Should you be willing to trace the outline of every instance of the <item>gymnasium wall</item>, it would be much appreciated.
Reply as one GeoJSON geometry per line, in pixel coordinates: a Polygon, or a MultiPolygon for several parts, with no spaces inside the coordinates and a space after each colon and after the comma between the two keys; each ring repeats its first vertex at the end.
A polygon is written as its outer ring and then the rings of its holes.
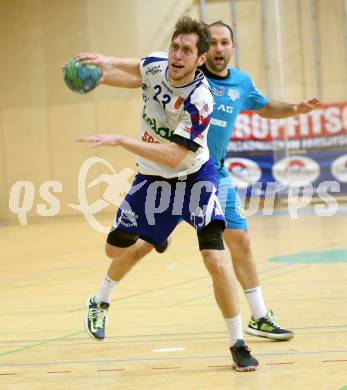
{"type": "MultiPolygon", "coordinates": [[[[175,21],[184,13],[199,17],[199,1],[189,0],[73,0],[0,0],[1,87],[0,92],[0,221],[18,220],[9,209],[8,200],[12,186],[19,181],[31,181],[36,192],[29,217],[37,216],[37,203],[45,203],[38,192],[41,185],[48,180],[62,183],[62,191],[56,194],[61,206],[59,216],[79,213],[68,203],[77,203],[77,176],[83,162],[89,157],[99,156],[112,163],[117,173],[125,167],[136,168],[131,155],[119,149],[108,148],[93,150],[72,141],[79,135],[98,133],[119,132],[135,136],[138,132],[141,109],[140,91],[102,87],[87,95],[74,94],[64,85],[60,67],[74,54],[80,51],[95,51],[120,57],[140,57],[158,49],[165,50],[168,46],[175,21]]],[[[276,19],[272,0],[268,0],[270,39],[270,66],[273,89],[272,97],[294,102],[317,95],[314,49],[312,37],[311,0],[280,0],[283,53],[283,84],[280,78],[280,64],[276,39],[276,19]]],[[[318,0],[319,47],[321,58],[320,68],[322,85],[322,98],[329,102],[345,101],[347,92],[347,73],[343,0],[318,0]]],[[[253,76],[259,89],[267,94],[266,70],[263,41],[263,26],[260,0],[239,0],[237,4],[238,34],[241,68],[253,76]]],[[[230,1],[207,1],[208,23],[218,19],[231,23],[230,1]]],[[[89,201],[100,199],[105,189],[105,184],[99,184],[88,191],[89,201]]],[[[91,181],[106,169],[96,165],[90,175],[91,181]]]]}

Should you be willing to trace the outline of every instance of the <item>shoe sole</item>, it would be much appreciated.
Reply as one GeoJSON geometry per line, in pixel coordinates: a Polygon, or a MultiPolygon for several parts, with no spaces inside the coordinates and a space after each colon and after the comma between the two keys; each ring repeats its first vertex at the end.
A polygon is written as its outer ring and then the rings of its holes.
{"type": "Polygon", "coordinates": [[[84,322],[84,326],[87,333],[93,340],[100,342],[101,342],[105,339],[100,339],[95,337],[90,331],[88,325],[88,318],[89,304],[91,297],[89,297],[86,302],[87,310],[84,322]]]}
{"type": "Polygon", "coordinates": [[[293,333],[279,334],[270,333],[258,330],[253,329],[248,327],[245,332],[251,335],[260,337],[267,338],[279,341],[286,341],[291,339],[295,336],[294,335],[293,333]]]}
{"type": "Polygon", "coordinates": [[[241,372],[250,372],[255,371],[259,369],[259,365],[255,366],[243,367],[236,366],[238,365],[235,363],[234,362],[232,366],[236,371],[241,372]]]}

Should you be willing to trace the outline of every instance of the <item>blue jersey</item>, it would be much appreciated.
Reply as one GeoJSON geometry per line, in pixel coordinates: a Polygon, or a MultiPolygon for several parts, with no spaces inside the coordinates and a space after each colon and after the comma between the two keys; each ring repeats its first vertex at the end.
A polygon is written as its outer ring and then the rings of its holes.
{"type": "Polygon", "coordinates": [[[201,67],[211,87],[214,99],[214,107],[207,140],[211,158],[215,165],[218,172],[219,178],[228,176],[228,172],[224,167],[224,159],[227,153],[227,148],[231,138],[235,122],[238,115],[241,111],[261,109],[268,104],[268,99],[263,96],[255,86],[253,80],[245,73],[232,67],[228,67],[228,75],[225,77],[220,77],[209,72],[205,65],[201,67]]]}

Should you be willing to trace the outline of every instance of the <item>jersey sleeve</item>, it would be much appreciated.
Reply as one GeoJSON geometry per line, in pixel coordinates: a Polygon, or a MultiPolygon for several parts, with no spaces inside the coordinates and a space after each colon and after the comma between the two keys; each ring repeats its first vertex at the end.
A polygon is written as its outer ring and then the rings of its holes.
{"type": "Polygon", "coordinates": [[[173,134],[187,140],[186,147],[190,150],[196,150],[196,146],[200,147],[206,145],[206,140],[213,109],[213,100],[212,93],[206,85],[202,84],[194,90],[187,98],[184,103],[184,107],[180,121],[173,134]],[[191,149],[189,146],[190,142],[193,146],[191,149]]]}
{"type": "Polygon", "coordinates": [[[252,79],[249,78],[249,88],[247,96],[243,104],[242,111],[245,110],[257,110],[262,108],[268,104],[268,99],[264,96],[262,94],[257,88],[254,83],[252,79]]]}
{"type": "Polygon", "coordinates": [[[168,59],[167,53],[163,52],[154,52],[148,56],[141,59],[140,62],[140,71],[143,79],[150,74],[155,72],[155,66],[159,63],[163,61],[167,61],[168,59]]]}

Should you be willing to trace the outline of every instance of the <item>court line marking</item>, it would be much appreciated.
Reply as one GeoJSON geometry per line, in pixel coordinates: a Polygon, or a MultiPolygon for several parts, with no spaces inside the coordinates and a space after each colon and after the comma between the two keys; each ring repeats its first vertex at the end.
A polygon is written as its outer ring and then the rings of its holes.
{"type": "MultiPolygon", "coordinates": [[[[34,362],[12,363],[0,363],[0,367],[4,367],[37,366],[60,365],[79,364],[91,364],[124,363],[150,362],[153,361],[157,362],[168,361],[180,361],[191,360],[224,359],[228,359],[231,357],[228,355],[218,355],[214,356],[208,355],[206,356],[196,356],[176,357],[146,358],[138,358],[116,359],[88,360],[55,361],[49,362],[34,362]]],[[[257,354],[257,357],[280,356],[286,356],[313,355],[335,353],[346,353],[347,349],[342,349],[338,350],[329,350],[309,351],[281,352],[265,353],[261,353],[257,354]]]]}
{"type": "MultiPolygon", "coordinates": [[[[79,335],[84,333],[84,331],[79,331],[57,338],[51,339],[41,342],[33,344],[18,348],[14,350],[0,353],[0,357],[5,356],[42,345],[48,344],[57,341],[71,337],[75,335],[79,335]]],[[[149,290],[126,296],[121,297],[112,301],[115,302],[122,300],[131,298],[137,296],[141,296],[155,291],[159,291],[186,284],[191,282],[209,278],[209,276],[208,275],[201,277],[192,279],[178,283],[173,284],[171,285],[149,290]]],[[[275,275],[271,275],[265,279],[267,280],[276,277],[281,276],[285,274],[299,271],[307,268],[313,265],[307,265],[275,275]]],[[[69,313],[74,312],[85,310],[82,306],[81,308],[69,311],[69,313]]],[[[292,267],[295,265],[289,264],[285,264],[284,267],[292,267]]],[[[278,265],[269,269],[269,270],[278,269],[278,265]]],[[[264,269],[262,273],[267,272],[264,269]]],[[[282,265],[280,267],[284,268],[282,265]]]]}
{"type": "Polygon", "coordinates": [[[25,346],[11,351],[0,353],[0,357],[8,355],[14,353],[18,352],[35,347],[47,344],[52,342],[57,341],[64,339],[66,339],[75,335],[80,334],[83,332],[81,331],[77,332],[75,332],[71,334],[67,335],[57,338],[51,339],[41,342],[25,346]]]}
{"type": "Polygon", "coordinates": [[[116,368],[114,369],[101,369],[95,370],[101,372],[117,371],[123,371],[127,369],[123,368],[116,368]]]}
{"type": "MultiPolygon", "coordinates": [[[[272,279],[272,278],[282,276],[287,274],[296,272],[311,267],[311,263],[310,265],[307,265],[293,269],[291,269],[285,272],[281,272],[277,274],[268,276],[268,277],[261,278],[262,281],[272,279]]],[[[210,291],[209,293],[193,298],[177,302],[177,303],[166,306],[168,308],[174,307],[191,302],[192,302],[208,297],[213,297],[213,293],[212,295],[210,291]]],[[[259,274],[261,274],[275,270],[286,268],[292,268],[297,264],[287,264],[287,263],[283,266],[276,266],[268,268],[259,272],[259,274]]]]}
{"type": "MultiPolygon", "coordinates": [[[[112,300],[112,303],[131,298],[139,296],[141,296],[154,292],[160,291],[187,284],[204,279],[209,278],[208,274],[207,276],[203,276],[201,277],[188,280],[173,284],[156,288],[148,290],[143,291],[138,293],[128,295],[117,298],[112,300]]],[[[82,307],[68,311],[69,313],[81,311],[85,310],[85,307],[82,307]]]]}
{"type": "MultiPolygon", "coordinates": [[[[225,335],[225,337],[228,337],[224,330],[214,331],[188,332],[162,333],[145,333],[124,335],[112,336],[108,336],[106,340],[110,343],[114,343],[108,340],[117,340],[114,342],[133,342],[130,340],[122,340],[125,339],[129,339],[136,338],[135,342],[139,342],[138,337],[151,337],[174,336],[179,336],[210,335],[225,335]]],[[[336,332],[320,332],[321,333],[335,333],[340,332],[345,333],[347,330],[343,329],[347,327],[347,322],[346,324],[336,325],[309,326],[303,327],[292,327],[290,328],[296,331],[301,330],[336,329],[336,332]]],[[[25,339],[23,340],[0,340],[0,345],[6,346],[6,344],[19,343],[28,343],[50,341],[53,339],[40,339],[42,340],[34,339],[25,339]]],[[[72,341],[82,340],[87,342],[83,343],[77,343],[73,345],[90,344],[89,338],[85,337],[78,337],[72,338],[72,335],[70,339],[72,341]]],[[[213,326],[215,327],[220,326],[220,323],[204,323],[201,325],[213,326]]],[[[169,339],[152,339],[147,341],[164,341],[169,339]]],[[[315,334],[319,332],[303,332],[302,334],[315,334]]],[[[164,328],[170,325],[165,324],[160,326],[160,328],[164,328]]],[[[109,327],[108,329],[116,330],[119,327],[109,327]]],[[[189,326],[191,324],[184,324],[183,327],[189,326]]],[[[70,344],[57,344],[60,345],[72,345],[70,344]]],[[[85,333],[83,330],[78,333],[85,333]]],[[[151,326],[150,329],[155,328],[151,326]]],[[[199,338],[195,338],[198,340],[199,338]]]]}
{"type": "MultiPolygon", "coordinates": [[[[109,336],[108,337],[107,345],[115,345],[120,344],[122,345],[130,343],[137,343],[141,342],[145,343],[152,342],[165,342],[169,343],[176,342],[192,341],[207,340],[228,339],[229,337],[225,331],[218,332],[211,332],[216,334],[216,336],[206,337],[209,332],[205,332],[204,336],[198,337],[191,337],[195,333],[187,334],[187,338],[174,338],[170,337],[166,338],[151,339],[121,340],[109,341],[109,339],[117,339],[117,336],[113,337],[109,336]]],[[[78,338],[78,340],[85,340],[85,342],[71,343],[63,343],[55,344],[54,347],[70,346],[72,347],[90,345],[87,338],[78,338]]],[[[313,332],[304,332],[296,333],[297,335],[301,335],[336,334],[347,333],[347,330],[339,331],[313,332]]],[[[130,336],[118,337],[121,338],[133,338],[137,336],[130,336]]],[[[168,334],[165,336],[170,336],[177,337],[177,334],[168,334]]],[[[50,345],[42,345],[44,346],[51,347],[50,345]]],[[[291,328],[292,330],[296,330],[296,328],[291,328]]],[[[157,336],[155,333],[153,336],[157,336]]],[[[71,339],[72,341],[77,339],[71,339]]],[[[143,335],[141,335],[137,337],[140,337],[143,335]]],[[[147,337],[151,335],[146,335],[147,337]]]]}
{"type": "MultiPolygon", "coordinates": [[[[124,371],[127,369],[123,368],[116,368],[112,369],[101,369],[95,370],[98,372],[115,372],[124,371]]],[[[152,367],[151,370],[180,369],[185,367],[178,366],[175,366],[171,367],[152,367]]],[[[262,365],[282,365],[295,364],[295,362],[275,362],[271,363],[262,363],[262,365]]],[[[206,367],[208,368],[231,368],[231,364],[227,364],[229,365],[212,365],[206,367]]],[[[56,371],[52,372],[47,372],[47,374],[60,373],[71,373],[74,371],[56,371]]],[[[322,363],[347,361],[346,359],[342,360],[336,360],[322,361],[322,363]]],[[[5,376],[9,376],[16,375],[19,373],[0,373],[0,375],[5,376]]]]}
{"type": "Polygon", "coordinates": [[[291,364],[295,364],[295,362],[274,362],[272,363],[261,363],[264,365],[282,365],[291,364]]]}

